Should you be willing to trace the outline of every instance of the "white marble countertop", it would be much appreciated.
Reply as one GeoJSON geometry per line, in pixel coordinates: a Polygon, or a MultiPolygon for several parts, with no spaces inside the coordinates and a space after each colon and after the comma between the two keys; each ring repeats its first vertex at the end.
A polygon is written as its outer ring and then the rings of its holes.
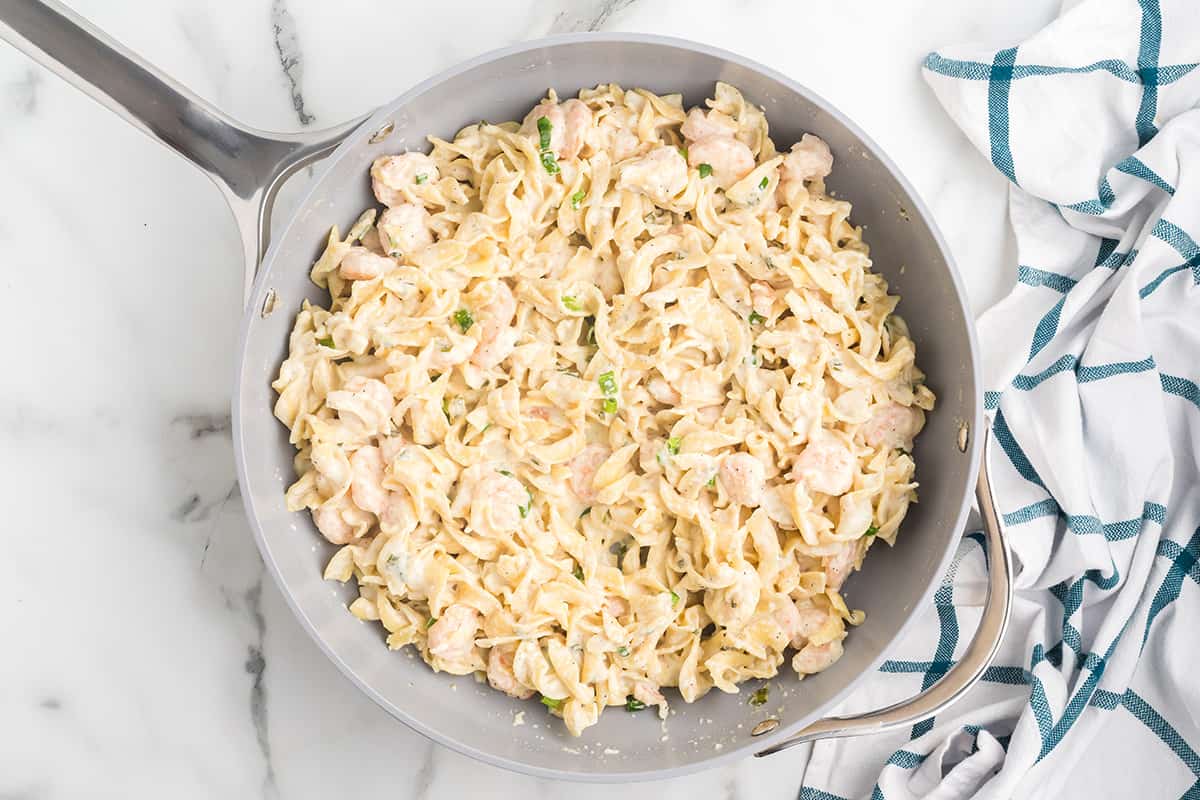
{"type": "MultiPolygon", "coordinates": [[[[0,798],[280,797],[379,796],[411,798],[481,796],[677,798],[710,797],[794,798],[802,781],[803,754],[792,752],[672,781],[617,789],[536,780],[478,764],[426,741],[380,711],[335,670],[303,632],[264,573],[237,495],[228,414],[241,285],[239,242],[222,198],[199,172],[6,46],[0,45],[0,274],[6,300],[4,401],[0,405],[0,479],[4,500],[0,539],[0,628],[6,648],[0,670],[0,798]]],[[[549,33],[593,29],[666,33],[707,42],[751,56],[814,88],[853,118],[888,151],[925,198],[952,247],[978,313],[1011,285],[1014,256],[1006,222],[1006,184],[951,125],[920,78],[918,65],[929,49],[963,40],[1015,41],[1046,23],[1058,2],[787,3],[764,0],[551,0],[547,2],[384,3],[365,0],[244,0],[216,4],[199,0],[76,0],[71,6],[189,87],[248,124],[277,130],[329,125],[365,112],[429,75],[487,49],[549,33]]]]}

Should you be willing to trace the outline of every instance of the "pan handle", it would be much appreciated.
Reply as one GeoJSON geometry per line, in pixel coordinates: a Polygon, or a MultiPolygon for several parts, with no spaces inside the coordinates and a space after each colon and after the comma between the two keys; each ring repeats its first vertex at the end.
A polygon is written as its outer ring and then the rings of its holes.
{"type": "Polygon", "coordinates": [[[934,685],[914,697],[888,707],[858,715],[821,719],[791,737],[756,753],[758,757],[770,755],[799,744],[823,739],[847,737],[879,733],[909,726],[939,714],[964,695],[982,676],[994,657],[1007,627],[1012,599],[1012,556],[997,515],[989,478],[988,459],[989,437],[985,432],[976,492],[984,528],[989,575],[987,599],[977,631],[963,657],[934,685]]]}
{"type": "Polygon", "coordinates": [[[329,129],[298,133],[265,132],[240,124],[155,68],[56,0],[0,0],[0,37],[147,134],[184,156],[207,174],[224,193],[239,227],[244,248],[246,297],[269,238],[272,205],[279,186],[296,171],[330,153],[363,118],[329,129]]]}

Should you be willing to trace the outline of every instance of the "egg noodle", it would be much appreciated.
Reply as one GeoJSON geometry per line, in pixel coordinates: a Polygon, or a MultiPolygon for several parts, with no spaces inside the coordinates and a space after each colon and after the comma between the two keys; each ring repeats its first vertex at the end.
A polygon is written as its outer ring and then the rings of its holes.
{"type": "Polygon", "coordinates": [[[299,479],[286,491],[289,510],[310,509],[319,532],[340,547],[327,565],[326,579],[358,582],[352,614],[383,624],[390,649],[412,645],[435,670],[485,677],[494,688],[521,699],[535,694],[577,736],[609,706],[668,709],[661,687],[677,687],[684,701],[776,675],[787,654],[800,677],[826,668],[842,654],[842,639],[865,615],[849,609],[839,590],[876,540],[892,542],[915,492],[912,440],[935,401],[914,364],[914,346],[849,214],[851,205],[826,195],[824,181],[834,162],[824,141],[807,134],[787,153],[776,152],[763,111],[720,82],[707,109],[684,110],[681,97],[603,85],[561,103],[552,91],[521,123],[474,123],[448,142],[431,136],[432,152],[381,157],[370,170],[375,195],[386,211],[367,210],[343,239],[335,227],[311,277],[331,294],[329,309],[303,304],[278,376],[276,415],[290,429],[299,479]]]}

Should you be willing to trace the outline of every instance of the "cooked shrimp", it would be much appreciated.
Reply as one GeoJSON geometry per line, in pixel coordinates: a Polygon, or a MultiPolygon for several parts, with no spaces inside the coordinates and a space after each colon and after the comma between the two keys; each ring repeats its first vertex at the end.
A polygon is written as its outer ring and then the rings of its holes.
{"type": "Polygon", "coordinates": [[[810,601],[802,601],[799,605],[788,598],[783,598],[773,611],[774,618],[793,646],[800,649],[812,635],[825,626],[830,613],[812,605],[810,601]]]}
{"type": "Polygon", "coordinates": [[[688,113],[685,120],[680,129],[680,133],[690,142],[695,142],[711,136],[727,136],[732,137],[737,131],[737,127],[733,120],[727,116],[718,112],[704,112],[700,107],[694,107],[688,113]]]}
{"type": "Polygon", "coordinates": [[[837,552],[822,559],[823,567],[826,577],[826,586],[834,590],[840,590],[845,580],[854,570],[859,559],[859,540],[844,543],[837,552]]]}
{"type": "Polygon", "coordinates": [[[860,429],[867,444],[873,447],[884,445],[888,447],[910,449],[914,438],[924,425],[924,415],[920,409],[904,406],[894,403],[888,403],[877,408],[873,415],[860,429]]]}
{"type": "Polygon", "coordinates": [[[783,181],[807,181],[828,176],[832,170],[833,158],[829,146],[821,139],[811,134],[804,134],[799,142],[795,143],[782,162],[781,177],[783,181]]]}
{"type": "Polygon", "coordinates": [[[479,626],[480,618],[479,612],[473,607],[463,604],[452,604],[444,610],[441,617],[428,629],[428,647],[431,655],[438,657],[449,671],[470,661],[475,649],[474,643],[479,626]]]}
{"type": "Polygon", "coordinates": [[[592,112],[582,101],[572,98],[560,104],[544,101],[533,108],[523,121],[520,132],[533,137],[535,142],[539,147],[541,133],[538,127],[538,120],[545,117],[550,123],[550,149],[558,159],[575,159],[586,141],[587,133],[592,123],[592,112]]]}
{"type": "Polygon", "coordinates": [[[526,699],[533,695],[532,690],[518,682],[513,671],[513,661],[516,648],[512,644],[493,646],[489,652],[486,671],[488,683],[494,688],[512,697],[519,699],[526,699]]]}
{"type": "Polygon", "coordinates": [[[570,482],[572,489],[578,498],[586,503],[596,500],[597,493],[593,483],[597,471],[611,454],[610,448],[597,444],[591,444],[580,451],[568,464],[571,474],[570,482]]]}
{"type": "Polygon", "coordinates": [[[621,128],[613,137],[612,152],[612,158],[614,162],[622,161],[635,155],[641,146],[641,141],[635,134],[621,128]]]}
{"type": "Polygon", "coordinates": [[[427,360],[428,368],[436,372],[442,372],[468,360],[477,348],[476,340],[466,337],[460,337],[452,342],[444,339],[432,340],[426,347],[423,352],[427,360]]]}
{"type": "Polygon", "coordinates": [[[414,190],[416,186],[430,182],[436,182],[441,176],[436,162],[426,154],[413,152],[392,156],[387,156],[377,159],[371,167],[372,187],[377,200],[382,204],[389,207],[416,200],[414,190]]]}
{"type": "Polygon", "coordinates": [[[336,545],[342,545],[347,544],[355,538],[353,528],[340,516],[340,510],[336,507],[324,506],[313,510],[312,515],[315,524],[321,534],[330,542],[336,545]]]}
{"type": "Polygon", "coordinates": [[[366,446],[355,451],[349,459],[352,472],[351,495],[353,502],[360,508],[371,513],[380,514],[384,509],[387,499],[387,492],[382,485],[384,473],[384,463],[380,448],[373,446],[366,446]]]}
{"type": "Polygon", "coordinates": [[[508,285],[502,279],[483,283],[482,291],[490,293],[487,300],[475,308],[479,335],[478,344],[471,357],[472,363],[486,369],[497,365],[510,355],[516,344],[518,337],[517,331],[511,326],[516,310],[516,301],[508,285]]]}
{"type": "Polygon", "coordinates": [[[756,508],[762,501],[762,497],[765,490],[765,469],[761,461],[747,453],[735,453],[725,457],[720,466],[718,474],[721,486],[731,501],[737,504],[756,508]]]}
{"type": "Polygon", "coordinates": [[[733,584],[719,589],[710,589],[704,593],[703,605],[712,620],[719,625],[731,628],[737,628],[744,624],[755,612],[761,595],[762,585],[757,572],[751,565],[747,564],[737,571],[733,584]]]}
{"type": "Polygon", "coordinates": [[[620,169],[618,188],[643,194],[658,205],[668,205],[673,197],[686,187],[688,178],[687,165],[677,149],[667,146],[657,146],[644,155],[626,162],[620,169]]]}
{"type": "Polygon", "coordinates": [[[401,203],[385,210],[379,220],[377,227],[381,245],[387,254],[393,257],[407,256],[409,257],[432,244],[434,239],[431,227],[431,218],[424,206],[414,203],[401,203]]]}
{"type": "Polygon", "coordinates": [[[792,665],[796,672],[801,675],[817,673],[827,668],[837,661],[843,655],[843,646],[841,640],[834,640],[821,645],[807,644],[793,656],[792,665]]]}
{"type": "Polygon", "coordinates": [[[457,493],[450,508],[454,515],[467,518],[473,531],[487,535],[498,535],[510,533],[520,527],[521,521],[530,509],[531,497],[525,486],[506,470],[493,464],[477,464],[462,472],[457,493]]]}
{"type": "Polygon", "coordinates": [[[810,490],[830,495],[837,496],[846,493],[852,487],[855,462],[854,454],[843,442],[833,436],[821,436],[810,441],[798,457],[791,473],[794,480],[803,481],[810,490]]]}
{"type": "Polygon", "coordinates": [[[342,278],[349,280],[371,280],[394,269],[397,265],[391,259],[377,254],[364,247],[354,246],[349,249],[340,262],[339,273],[342,278]]]}
{"type": "Polygon", "coordinates": [[[699,168],[701,164],[708,164],[712,170],[712,177],[721,188],[727,188],[751,172],[755,166],[754,156],[749,147],[731,136],[710,136],[688,146],[688,165],[694,168],[699,168]]]}

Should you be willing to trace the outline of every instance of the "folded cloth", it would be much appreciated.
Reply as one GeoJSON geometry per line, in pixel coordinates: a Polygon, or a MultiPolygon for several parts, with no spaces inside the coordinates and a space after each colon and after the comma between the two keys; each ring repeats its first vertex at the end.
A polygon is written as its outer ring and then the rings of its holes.
{"type": "MultiPolygon", "coordinates": [[[[1058,19],[1023,44],[998,50],[964,44],[928,56],[924,75],[947,112],[1011,184],[1010,212],[1019,258],[1016,289],[979,320],[992,436],[992,481],[1018,567],[1014,615],[999,656],[980,684],[946,713],[903,734],[816,743],[805,776],[801,800],[843,798],[1200,798],[1200,467],[1200,9],[1195,0],[1089,0],[1067,7],[1058,19]]],[[[920,626],[856,695],[855,708],[886,705],[931,685],[949,668],[972,634],[983,595],[982,537],[966,537],[953,571],[920,626]]]]}

